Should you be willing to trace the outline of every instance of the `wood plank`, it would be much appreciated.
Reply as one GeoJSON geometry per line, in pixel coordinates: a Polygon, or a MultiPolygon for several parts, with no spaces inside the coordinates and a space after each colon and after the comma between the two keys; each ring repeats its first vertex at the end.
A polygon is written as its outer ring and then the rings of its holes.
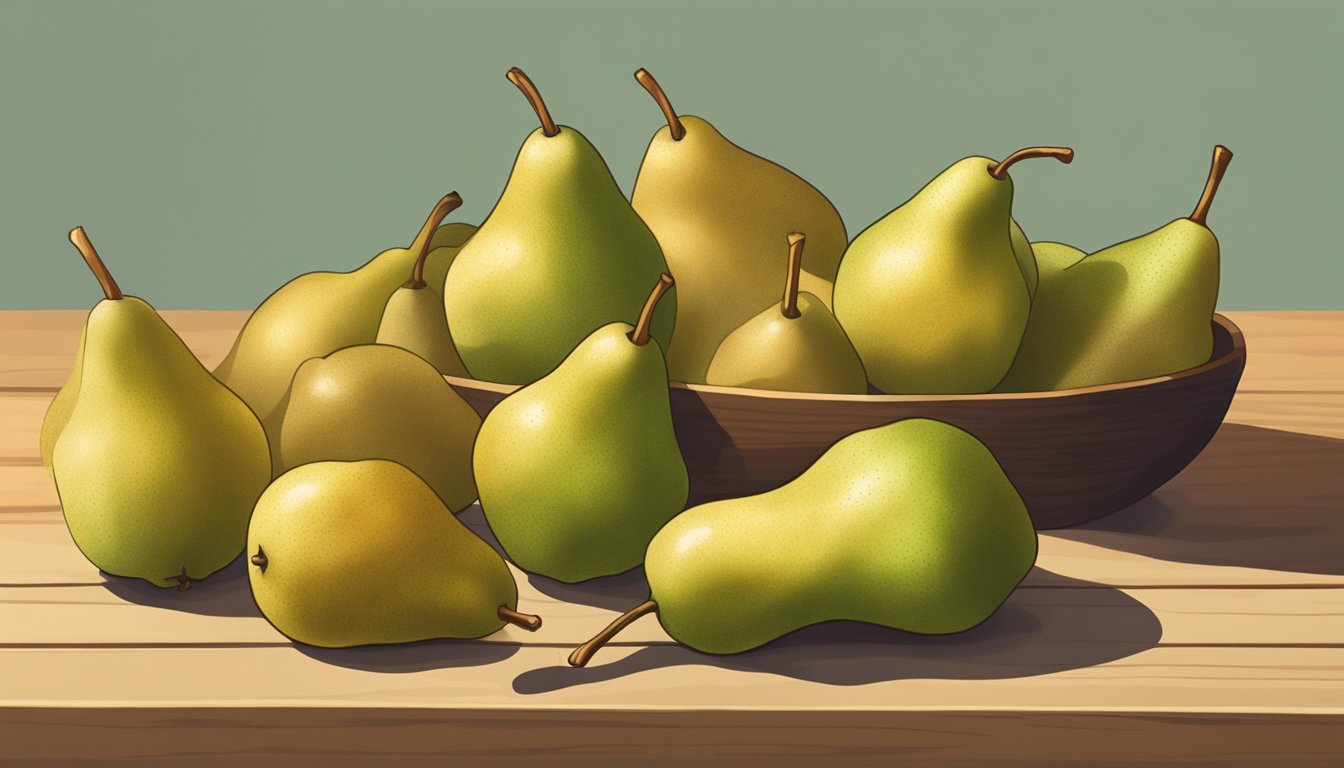
{"type": "MultiPolygon", "coordinates": [[[[1049,586],[1037,584],[1017,590],[994,616],[959,640],[943,642],[958,652],[969,642],[990,642],[1010,635],[1032,643],[1135,644],[1307,644],[1344,646],[1344,584],[1333,588],[1158,589],[1049,586]]],[[[286,646],[289,642],[262,619],[251,598],[244,574],[231,574],[221,582],[201,584],[185,594],[117,580],[105,585],[0,587],[0,646],[167,645],[265,644],[286,646]]],[[[577,647],[619,615],[621,605],[594,605],[564,601],[522,581],[520,608],[543,615],[544,625],[536,634],[509,627],[482,642],[577,647]]],[[[837,624],[793,644],[801,660],[815,643],[851,645],[857,653],[866,643],[915,643],[935,653],[940,641],[854,624],[837,624]]],[[[618,637],[623,644],[667,644],[672,642],[655,618],[634,623],[618,637]]],[[[618,603],[622,597],[613,591],[603,603],[618,603]]],[[[642,593],[643,582],[633,578],[630,582],[642,593]]]]}
{"type": "Polygon", "coordinates": [[[922,644],[870,643],[857,655],[852,647],[816,646],[804,657],[784,641],[749,654],[715,657],[677,646],[609,646],[584,670],[567,666],[568,647],[515,646],[495,643],[430,643],[415,647],[334,651],[285,647],[0,648],[0,707],[161,707],[270,706],[415,707],[474,710],[549,707],[649,710],[909,710],[1246,712],[1288,714],[1344,714],[1344,648],[1113,645],[1099,664],[1097,650],[1075,643],[1044,645],[1008,638],[988,643],[968,642],[954,654],[922,644]]]}
{"type": "Polygon", "coordinates": [[[1215,714],[1154,712],[1103,713],[945,711],[651,712],[623,709],[472,711],[389,707],[359,710],[331,707],[204,708],[138,707],[131,709],[28,708],[0,709],[0,740],[12,758],[30,765],[47,762],[68,766],[108,765],[112,760],[138,766],[305,767],[385,765],[515,765],[526,762],[555,766],[735,766],[760,764],[780,768],[834,764],[875,766],[906,765],[1113,766],[1191,764],[1224,766],[1338,766],[1344,720],[1336,715],[1215,714]]]}
{"type": "Polygon", "coordinates": [[[1238,423],[1304,434],[1344,439],[1344,393],[1283,393],[1249,392],[1239,389],[1223,423],[1238,423]]]}
{"type": "MultiPolygon", "coordinates": [[[[1224,313],[1244,331],[1249,347],[1248,361],[1241,387],[1243,391],[1344,392],[1344,311],[1245,311],[1224,313]]],[[[0,388],[58,388],[67,377],[86,312],[82,310],[0,311],[0,388]]],[[[161,313],[211,369],[225,354],[249,313],[244,311],[214,311],[170,310],[161,313]]]]}

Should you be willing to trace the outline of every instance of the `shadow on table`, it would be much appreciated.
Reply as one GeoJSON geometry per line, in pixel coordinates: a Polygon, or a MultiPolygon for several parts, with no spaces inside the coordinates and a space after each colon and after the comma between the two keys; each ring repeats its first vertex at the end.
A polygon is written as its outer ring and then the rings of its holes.
{"type": "Polygon", "coordinates": [[[193,583],[187,591],[179,591],[174,588],[160,588],[138,579],[102,574],[107,590],[118,597],[129,602],[195,614],[217,616],[262,616],[252,599],[244,560],[240,557],[232,563],[201,581],[193,583]]]}
{"type": "Polygon", "coordinates": [[[1236,424],[1223,424],[1211,443],[1189,466],[1157,492],[1123,510],[1080,527],[1049,531],[1050,535],[1163,560],[1212,565],[1244,567],[1316,574],[1344,575],[1344,440],[1236,424]]]}
{"type": "Polygon", "coordinates": [[[488,665],[505,660],[517,653],[520,647],[517,643],[474,640],[430,640],[409,644],[332,649],[294,643],[293,647],[302,654],[331,665],[354,669],[385,673],[405,673],[439,669],[488,665]]]}
{"type": "MultiPolygon", "coordinates": [[[[550,667],[524,672],[514,679],[514,690],[521,694],[538,694],[615,679],[649,670],[682,665],[707,666],[780,675],[830,685],[858,685],[891,680],[921,678],[980,680],[1026,677],[1092,666],[1129,656],[1156,646],[1163,632],[1159,620],[1147,607],[1115,588],[1056,576],[1049,587],[1019,588],[999,610],[981,625],[957,635],[925,636],[856,622],[830,622],[805,628],[750,652],[728,656],[708,655],[674,644],[648,646],[605,664],[601,649],[586,668],[550,667]]],[[[615,648],[604,652],[615,656],[615,648]]]]}

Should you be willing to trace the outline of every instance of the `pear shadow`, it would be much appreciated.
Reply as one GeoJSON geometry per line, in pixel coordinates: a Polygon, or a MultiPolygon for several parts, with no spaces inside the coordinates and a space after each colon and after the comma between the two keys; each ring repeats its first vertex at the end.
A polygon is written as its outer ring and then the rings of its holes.
{"type": "Polygon", "coordinates": [[[856,622],[829,622],[807,627],[754,650],[730,656],[709,655],[672,643],[645,647],[604,664],[602,649],[585,669],[555,666],[526,671],[516,677],[512,687],[519,694],[536,695],[623,678],[650,670],[686,665],[771,674],[828,685],[848,686],[907,679],[989,680],[1036,676],[1097,665],[1136,654],[1156,646],[1162,635],[1161,622],[1149,608],[1121,591],[1100,584],[1053,576],[1050,586],[1018,588],[1001,608],[979,626],[955,635],[927,636],[856,622]]]}
{"type": "Polygon", "coordinates": [[[509,658],[518,652],[519,644],[503,641],[495,641],[442,639],[421,641],[413,643],[342,648],[325,648],[294,642],[293,648],[304,655],[329,665],[358,670],[385,673],[411,673],[437,669],[482,666],[497,663],[509,658]]]}
{"type": "Polygon", "coordinates": [[[1210,565],[1244,567],[1313,574],[1344,575],[1344,447],[1344,440],[1225,422],[1199,456],[1157,492],[1120,511],[1082,526],[1049,531],[1051,536],[1137,554],[1161,560],[1210,565]]]}
{"type": "Polygon", "coordinates": [[[103,585],[106,590],[121,599],[133,603],[200,615],[232,617],[262,617],[252,597],[243,558],[239,557],[227,566],[202,580],[193,582],[188,590],[179,591],[174,588],[159,588],[140,579],[117,576],[100,572],[105,581],[103,585]]]}
{"type": "Polygon", "coordinates": [[[524,571],[511,561],[490,528],[479,505],[475,504],[459,513],[458,518],[509,562],[539,593],[563,602],[587,605],[620,612],[648,598],[649,589],[641,566],[621,574],[593,579],[575,584],[564,583],[544,576],[524,571]]]}

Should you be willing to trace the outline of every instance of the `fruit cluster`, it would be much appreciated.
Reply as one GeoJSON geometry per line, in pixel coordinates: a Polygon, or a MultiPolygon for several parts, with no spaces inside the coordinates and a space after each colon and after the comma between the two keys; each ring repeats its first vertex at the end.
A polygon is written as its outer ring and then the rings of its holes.
{"type": "Polygon", "coordinates": [[[258,306],[212,375],[145,301],[123,294],[81,228],[70,233],[107,297],[90,312],[70,379],[51,404],[40,436],[73,539],[90,561],[106,572],[184,589],[246,553],[253,597],[270,623],[297,642],[332,647],[486,635],[510,623],[534,631],[541,619],[517,610],[518,589],[502,556],[453,515],[477,500],[504,553],[525,571],[572,583],[645,566],[652,595],[573,654],[576,666],[629,621],[654,611],[671,636],[707,653],[740,652],[821,620],[852,619],[931,634],[963,631],[990,616],[1034,564],[1037,540],[1026,507],[990,452],[972,435],[942,422],[914,418],[855,433],[834,444],[796,479],[768,493],[687,507],[689,481],[669,406],[668,381],[829,393],[971,393],[1080,387],[1170,373],[1209,359],[1219,248],[1204,219],[1231,154],[1221,146],[1193,215],[1091,255],[1056,243],[1030,243],[1012,218],[1011,165],[1037,156],[1072,161],[1072,149],[1047,147],[959,161],[850,242],[838,213],[821,193],[791,172],[735,146],[699,117],[680,116],[646,70],[635,74],[667,117],[649,147],[629,201],[596,150],[577,130],[555,124],[534,84],[516,68],[507,76],[526,96],[542,125],[525,140],[501,198],[481,228],[442,222],[462,201],[455,192],[441,199],[409,247],[389,249],[355,272],[303,274],[258,306]],[[444,376],[520,386],[481,417],[444,376]]]}

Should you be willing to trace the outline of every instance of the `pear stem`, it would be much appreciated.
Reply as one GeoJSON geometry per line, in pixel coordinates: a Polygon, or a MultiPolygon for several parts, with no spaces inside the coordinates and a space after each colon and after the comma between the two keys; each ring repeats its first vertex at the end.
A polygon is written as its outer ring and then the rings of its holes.
{"type": "Polygon", "coordinates": [[[989,169],[990,176],[1001,181],[1005,176],[1009,167],[1020,160],[1045,157],[1053,157],[1065,164],[1071,163],[1074,158],[1074,150],[1066,147],[1031,147],[1018,150],[989,169]]]}
{"type": "Polygon", "coordinates": [[[184,567],[179,575],[166,577],[164,581],[177,582],[178,586],[176,587],[177,591],[187,591],[190,587],[192,583],[192,579],[188,576],[186,568],[184,567]]]}
{"type": "Polygon", "coordinates": [[[107,300],[121,300],[124,295],[87,236],[82,226],[78,226],[70,231],[69,236],[70,241],[79,251],[101,286],[107,300]]]}
{"type": "Polygon", "coordinates": [[[671,137],[674,141],[680,141],[686,133],[685,129],[666,94],[652,75],[645,68],[641,68],[634,73],[634,77],[639,83],[654,99],[664,114],[669,126],[671,137]]]}
{"type": "Polygon", "coordinates": [[[1222,145],[1216,145],[1214,149],[1212,163],[1208,178],[1201,196],[1194,210],[1190,216],[1190,220],[1207,228],[1206,219],[1214,197],[1233,156],[1232,152],[1226,147],[1222,145]]]}
{"type": "Polygon", "coordinates": [[[656,306],[661,298],[674,284],[673,278],[664,272],[646,300],[630,338],[635,345],[642,346],[650,340],[650,327],[656,306]]]}
{"type": "Polygon", "coordinates": [[[640,617],[650,613],[656,613],[658,606],[654,600],[649,600],[622,614],[597,635],[574,650],[568,658],[569,665],[576,667],[584,667],[595,653],[621,631],[640,617]]]}
{"type": "Polygon", "coordinates": [[[517,626],[526,630],[536,632],[542,625],[542,618],[536,615],[522,613],[502,605],[498,609],[497,614],[499,618],[507,623],[517,626]]]}
{"type": "Polygon", "coordinates": [[[533,108],[541,122],[544,135],[548,137],[553,137],[559,133],[559,129],[552,119],[539,91],[527,75],[520,68],[512,67],[505,76],[521,90],[533,108]]]}
{"type": "Polygon", "coordinates": [[[259,546],[256,554],[251,556],[250,561],[253,565],[259,567],[264,574],[268,564],[268,558],[264,552],[263,548],[259,546]]]}
{"type": "Polygon", "coordinates": [[[417,255],[410,280],[404,287],[415,289],[423,288],[426,284],[423,279],[424,265],[430,250],[430,246],[434,233],[449,213],[461,206],[462,200],[459,194],[454,191],[445,196],[438,202],[412,243],[409,250],[417,250],[417,255]]]}
{"type": "Polygon", "coordinates": [[[792,319],[799,317],[800,313],[797,307],[802,256],[805,240],[805,234],[797,232],[788,235],[789,254],[788,271],[781,310],[784,317],[792,319]]]}

